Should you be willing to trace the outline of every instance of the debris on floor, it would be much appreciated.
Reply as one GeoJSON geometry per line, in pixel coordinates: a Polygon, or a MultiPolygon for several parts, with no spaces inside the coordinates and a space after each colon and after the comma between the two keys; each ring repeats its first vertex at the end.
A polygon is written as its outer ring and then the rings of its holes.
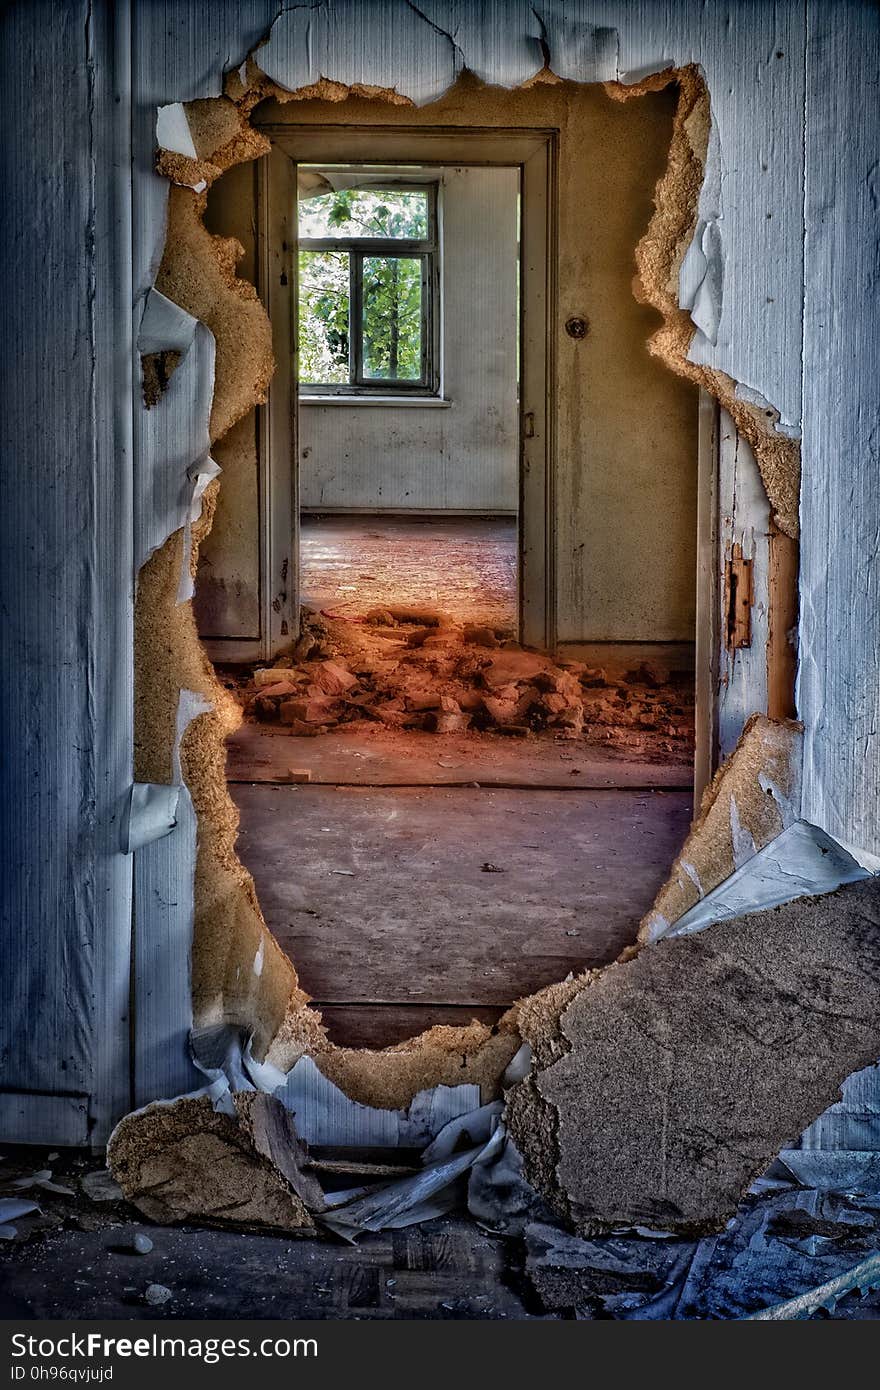
{"type": "Polygon", "coordinates": [[[14,1224],[15,1220],[40,1210],[36,1202],[18,1198],[6,1197],[0,1199],[0,1239],[13,1240],[17,1234],[17,1228],[14,1224]]]}
{"type": "Polygon", "coordinates": [[[518,646],[509,629],[459,624],[436,610],[395,607],[372,610],[361,620],[304,610],[302,632],[291,652],[267,668],[226,667],[219,673],[251,719],[285,726],[293,734],[311,736],[357,721],[372,721],[385,727],[448,734],[469,730],[519,736],[543,732],[560,739],[584,738],[594,744],[624,747],[656,756],[688,755],[693,745],[693,676],[687,671],[669,671],[647,661],[618,677],[578,661],[561,660],[518,646]]]}
{"type": "Polygon", "coordinates": [[[578,992],[560,1017],[562,1053],[533,1078],[538,1093],[507,1116],[531,1180],[540,1182],[587,1238],[623,1224],[641,1224],[689,1235],[715,1230],[734,1212],[746,1188],[820,1111],[838,1100],[840,1085],[853,1073],[875,1061],[880,1045],[877,1024],[880,996],[880,881],[871,880],[714,925],[697,934],[661,941],[598,973],[578,992]],[[555,1159],[547,1151],[547,1126],[541,1122],[544,1102],[553,1108],[555,1159]]]}
{"type": "Polygon", "coordinates": [[[235,1093],[232,1115],[215,1109],[208,1095],[185,1097],[169,1102],[157,1102],[124,1117],[108,1142],[108,1162],[126,1197],[153,1221],[220,1220],[255,1228],[303,1231],[314,1229],[310,1212],[323,1206],[323,1194],[315,1177],[308,1171],[306,1152],[299,1140],[289,1111],[270,1095],[254,1090],[235,1093]]]}

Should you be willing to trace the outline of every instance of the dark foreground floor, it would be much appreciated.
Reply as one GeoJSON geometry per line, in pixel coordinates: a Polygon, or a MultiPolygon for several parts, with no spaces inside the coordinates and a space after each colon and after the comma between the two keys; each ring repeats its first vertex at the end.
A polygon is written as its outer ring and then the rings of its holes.
{"type": "Polygon", "coordinates": [[[183,1318],[286,1319],[522,1319],[546,1313],[531,1313],[514,1285],[505,1241],[487,1236],[465,1217],[444,1217],[415,1228],[366,1236],[358,1245],[185,1227],[161,1228],[126,1222],[99,1232],[57,1230],[18,1248],[0,1248],[0,1317],[167,1319],[183,1318]],[[154,1282],[171,1289],[172,1298],[158,1309],[145,1302],[145,1289],[154,1282]],[[150,1235],[155,1248],[143,1257],[130,1250],[133,1235],[139,1231],[150,1235]]]}
{"type": "MultiPolygon", "coordinates": [[[[461,1211],[405,1230],[363,1236],[355,1247],[333,1236],[298,1238],[227,1229],[153,1226],[99,1182],[98,1199],[86,1190],[102,1159],[72,1151],[0,1148],[0,1194],[10,1195],[19,1176],[51,1171],[51,1182],[66,1191],[33,1188],[22,1194],[39,1200],[40,1213],[17,1219],[15,1238],[0,1241],[0,1317],[12,1319],[157,1319],[459,1320],[734,1319],[759,1311],[848,1271],[880,1249],[880,1199],[796,1189],[746,1200],[723,1232],[699,1241],[644,1239],[631,1234],[580,1241],[555,1227],[531,1223],[523,1237],[502,1238],[489,1234],[461,1211]],[[149,1286],[160,1285],[166,1301],[155,1307],[146,1299],[149,1286]],[[136,1234],[150,1238],[153,1249],[137,1255],[132,1244],[136,1234]]],[[[850,1292],[833,1309],[814,1313],[848,1321],[880,1317],[880,1288],[861,1298],[850,1292]]]]}

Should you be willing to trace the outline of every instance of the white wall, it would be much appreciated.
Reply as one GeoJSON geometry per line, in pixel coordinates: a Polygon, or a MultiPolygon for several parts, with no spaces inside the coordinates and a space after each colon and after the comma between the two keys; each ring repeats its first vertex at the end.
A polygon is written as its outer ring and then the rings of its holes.
{"type": "Polygon", "coordinates": [[[450,406],[312,404],[302,395],[300,415],[301,505],[306,509],[412,509],[438,511],[516,511],[518,491],[517,364],[517,220],[518,170],[501,168],[456,168],[443,171],[441,192],[443,338],[442,345],[443,394],[450,406]]]}

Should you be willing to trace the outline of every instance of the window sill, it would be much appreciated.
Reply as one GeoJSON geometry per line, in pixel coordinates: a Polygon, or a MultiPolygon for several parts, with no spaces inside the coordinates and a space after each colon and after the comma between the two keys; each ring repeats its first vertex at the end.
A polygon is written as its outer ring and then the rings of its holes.
{"type": "Polygon", "coordinates": [[[450,408],[453,404],[452,400],[433,396],[399,395],[389,396],[367,395],[318,395],[302,393],[298,396],[300,406],[394,407],[417,408],[450,408]]]}

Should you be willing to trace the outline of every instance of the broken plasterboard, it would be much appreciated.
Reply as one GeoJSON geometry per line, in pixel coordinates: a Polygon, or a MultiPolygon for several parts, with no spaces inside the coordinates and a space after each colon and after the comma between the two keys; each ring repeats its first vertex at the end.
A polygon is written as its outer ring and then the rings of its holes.
{"type": "Polygon", "coordinates": [[[842,885],[871,877],[872,871],[859,862],[833,838],[817,827],[798,821],[789,826],[667,929],[658,933],[653,940],[682,936],[700,930],[714,923],[783,904],[801,897],[814,896],[833,891],[842,885]]]}

